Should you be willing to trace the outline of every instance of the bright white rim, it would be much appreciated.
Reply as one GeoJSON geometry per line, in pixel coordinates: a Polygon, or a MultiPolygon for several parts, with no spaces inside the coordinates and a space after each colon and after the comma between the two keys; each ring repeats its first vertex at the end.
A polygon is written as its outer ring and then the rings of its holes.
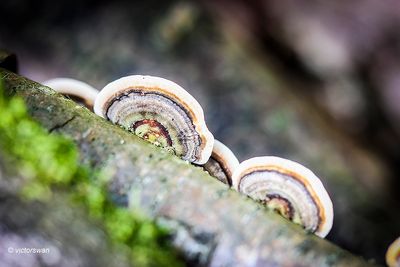
{"type": "Polygon", "coordinates": [[[246,160],[239,164],[232,176],[232,184],[234,189],[238,191],[241,178],[251,169],[257,166],[276,166],[280,168],[292,171],[297,173],[308,181],[311,187],[319,198],[320,201],[324,209],[325,215],[325,220],[323,223],[315,233],[316,234],[321,237],[324,237],[328,234],[332,227],[333,221],[333,205],[331,200],[328,194],[319,178],[310,170],[304,166],[296,162],[290,160],[272,156],[265,156],[263,157],[257,157],[246,160]]]}
{"type": "Polygon", "coordinates": [[[69,78],[55,78],[42,82],[42,84],[49,87],[58,92],[62,94],[68,94],[75,95],[84,99],[90,104],[93,105],[96,97],[99,91],[88,84],[84,82],[77,80],[69,78]]]}
{"type": "Polygon", "coordinates": [[[168,92],[173,100],[185,107],[189,107],[195,118],[193,122],[196,130],[199,134],[204,136],[205,142],[204,147],[198,160],[193,163],[202,164],[207,162],[212,152],[214,141],[214,137],[208,129],[205,123],[203,110],[200,105],[187,91],[177,84],[169,80],[159,77],[139,75],[132,75],[130,76],[123,77],[108,84],[102,89],[95,99],[94,108],[94,112],[101,117],[106,118],[106,108],[105,106],[109,100],[125,91],[135,87],[140,87],[144,90],[153,91],[168,92]]]}
{"type": "Polygon", "coordinates": [[[239,162],[238,160],[232,151],[224,144],[218,140],[214,139],[214,145],[212,153],[213,154],[217,155],[217,157],[224,160],[224,165],[228,168],[231,173],[231,177],[235,169],[239,166],[239,162]]]}

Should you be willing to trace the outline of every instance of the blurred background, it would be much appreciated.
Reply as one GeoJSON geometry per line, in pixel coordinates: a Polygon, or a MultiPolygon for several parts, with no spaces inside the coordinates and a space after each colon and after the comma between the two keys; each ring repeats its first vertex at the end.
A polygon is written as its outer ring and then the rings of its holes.
{"type": "Polygon", "coordinates": [[[82,80],[100,89],[113,80],[132,74],[145,74],[163,77],[175,81],[191,93],[203,106],[207,123],[215,137],[230,147],[241,161],[253,156],[274,155],[298,161],[311,169],[321,178],[334,203],[335,217],[333,229],[327,239],[352,252],[382,264],[387,246],[400,235],[400,113],[400,2],[393,0],[335,1],[301,0],[247,1],[243,0],[167,1],[33,1],[12,0],[0,3],[0,47],[18,54],[20,74],[39,82],[56,77],[68,77],[82,80]]]}

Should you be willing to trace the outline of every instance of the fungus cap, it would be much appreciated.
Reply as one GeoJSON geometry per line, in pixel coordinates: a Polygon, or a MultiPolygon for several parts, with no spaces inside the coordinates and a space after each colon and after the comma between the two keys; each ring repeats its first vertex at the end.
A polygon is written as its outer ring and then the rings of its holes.
{"type": "Polygon", "coordinates": [[[156,145],[165,148],[180,157],[191,162],[199,164],[204,164],[209,158],[212,151],[214,140],[213,136],[209,131],[205,123],[203,110],[198,102],[185,90],[174,82],[159,77],[136,75],[121,78],[106,85],[96,98],[94,108],[95,113],[102,117],[115,123],[156,145]]]}
{"type": "Polygon", "coordinates": [[[400,237],[399,237],[390,245],[386,253],[386,262],[389,267],[400,267],[400,237]]]}
{"type": "Polygon", "coordinates": [[[328,194],[320,180],[314,173],[299,163],[278,157],[267,156],[265,157],[258,157],[249,159],[241,163],[235,171],[232,177],[233,187],[240,192],[245,194],[256,200],[260,201],[268,207],[277,211],[290,220],[301,225],[306,229],[316,234],[321,237],[325,237],[329,232],[332,226],[333,220],[333,208],[331,200],[328,194]]]}
{"type": "Polygon", "coordinates": [[[218,140],[214,140],[214,144],[211,156],[209,160],[202,167],[212,176],[216,178],[222,182],[230,186],[232,185],[232,177],[233,171],[237,168],[239,164],[238,160],[232,151],[225,145],[218,140]]]}
{"type": "Polygon", "coordinates": [[[88,109],[93,110],[94,101],[99,91],[87,84],[81,81],[69,78],[53,78],[55,79],[46,80],[42,84],[49,87],[58,92],[62,94],[70,97],[77,102],[85,105],[88,109]]]}

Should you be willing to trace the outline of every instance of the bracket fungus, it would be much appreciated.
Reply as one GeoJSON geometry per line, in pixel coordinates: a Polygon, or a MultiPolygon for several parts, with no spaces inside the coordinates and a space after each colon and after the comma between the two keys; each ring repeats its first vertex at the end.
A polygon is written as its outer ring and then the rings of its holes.
{"type": "Polygon", "coordinates": [[[325,237],[331,229],[333,221],[333,209],[331,200],[323,185],[317,176],[307,168],[295,162],[286,159],[269,156],[264,157],[258,157],[249,159],[241,163],[235,171],[232,177],[233,187],[238,191],[247,195],[279,213],[286,218],[296,223],[301,225],[306,229],[321,237],[325,237]]]}
{"type": "Polygon", "coordinates": [[[90,110],[93,111],[93,107],[95,99],[99,91],[88,84],[81,81],[69,78],[55,78],[43,82],[42,84],[51,88],[60,93],[69,97],[76,102],[85,106],[90,110]]]}
{"type": "Polygon", "coordinates": [[[56,78],[42,83],[83,104],[100,116],[120,126],[157,146],[161,147],[190,162],[199,165],[213,177],[258,201],[270,208],[277,211],[286,218],[302,226],[306,229],[322,237],[326,236],[332,227],[333,215],[333,209],[331,200],[320,180],[310,170],[299,164],[289,160],[271,156],[251,158],[239,164],[238,160],[231,150],[213,137],[206,126],[203,110],[198,102],[184,89],[175,83],[160,77],[134,75],[121,78],[106,85],[100,92],[85,83],[76,80],[65,78],[56,78]]]}
{"type": "Polygon", "coordinates": [[[400,267],[400,237],[399,237],[390,245],[386,253],[386,262],[389,267],[400,267]]]}
{"type": "Polygon", "coordinates": [[[211,156],[207,162],[202,167],[212,176],[216,178],[220,181],[230,186],[232,185],[232,177],[233,171],[237,168],[239,164],[238,160],[232,151],[226,146],[218,140],[214,140],[214,144],[211,156]]]}
{"type": "Polygon", "coordinates": [[[94,112],[98,115],[134,133],[140,137],[158,146],[165,148],[176,155],[187,161],[198,164],[202,164],[206,163],[211,154],[214,142],[214,137],[209,131],[205,123],[203,110],[198,102],[185,90],[180,86],[173,82],[159,77],[136,75],[124,77],[110,83],[103,88],[96,98],[94,106],[94,112]]]}

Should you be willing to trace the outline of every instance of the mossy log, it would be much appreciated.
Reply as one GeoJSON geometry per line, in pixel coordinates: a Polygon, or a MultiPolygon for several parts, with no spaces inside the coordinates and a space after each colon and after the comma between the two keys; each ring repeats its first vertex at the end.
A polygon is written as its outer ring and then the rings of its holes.
{"type": "Polygon", "coordinates": [[[139,208],[174,232],[174,244],[183,251],[188,259],[204,266],[371,266],[368,262],[312,234],[306,232],[298,226],[267,210],[260,205],[230,189],[204,172],[201,168],[193,166],[166,152],[149,144],[128,132],[108,122],[50,89],[11,72],[0,69],[0,76],[3,80],[7,93],[19,95],[26,101],[30,114],[51,132],[57,132],[72,138],[79,147],[82,162],[107,173],[110,178],[109,191],[116,203],[133,209],[139,208]]]}

